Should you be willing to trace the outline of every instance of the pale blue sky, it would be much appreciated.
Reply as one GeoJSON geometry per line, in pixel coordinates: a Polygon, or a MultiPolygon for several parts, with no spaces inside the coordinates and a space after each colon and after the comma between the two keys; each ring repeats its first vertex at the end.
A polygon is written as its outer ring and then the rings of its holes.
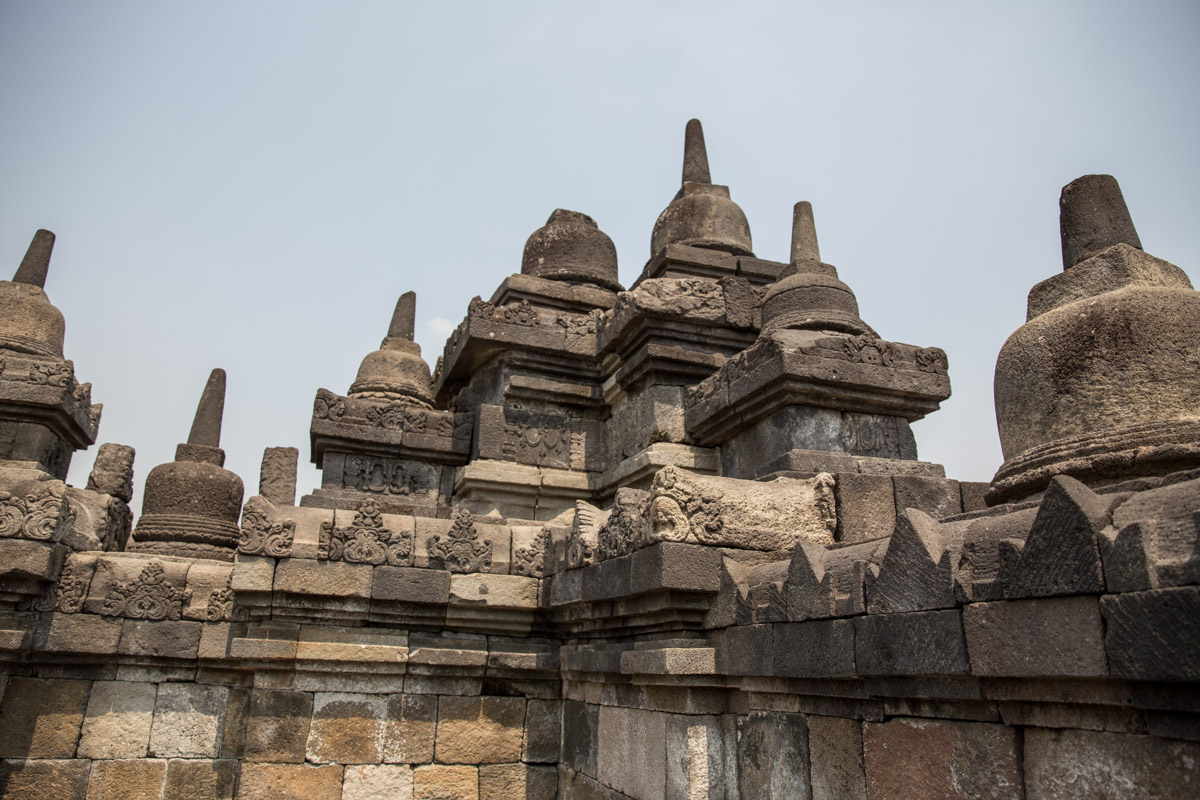
{"type": "MultiPolygon", "coordinates": [[[[1061,185],[1084,173],[1109,171],[1120,180],[1146,249],[1200,275],[1199,7],[1195,2],[611,3],[0,2],[0,258],[14,271],[35,228],[50,227],[59,237],[46,291],[67,318],[66,354],[105,407],[100,439],[135,445],[137,484],[183,440],[210,367],[229,372],[223,447],[253,494],[264,446],[299,446],[302,493],[319,483],[308,462],[308,423],[317,387],[346,392],[362,357],[379,344],[398,294],[418,292],[418,338],[431,364],[475,293],[487,297],[505,276],[519,270],[523,242],[557,206],[591,214],[617,244],[622,282],[631,284],[647,259],[653,221],[678,188],[684,124],[693,115],[704,122],[713,176],[747,212],[759,256],[786,261],[792,203],[813,201],[823,257],[857,293],[863,317],[887,339],[947,350],[954,396],[915,430],[921,458],[944,463],[951,477],[987,481],[1001,462],[991,400],[992,369],[1002,341],[1022,323],[1029,286],[1061,269],[1056,204],[1061,185]]],[[[71,482],[83,483],[95,449],[76,456],[71,482]]]]}

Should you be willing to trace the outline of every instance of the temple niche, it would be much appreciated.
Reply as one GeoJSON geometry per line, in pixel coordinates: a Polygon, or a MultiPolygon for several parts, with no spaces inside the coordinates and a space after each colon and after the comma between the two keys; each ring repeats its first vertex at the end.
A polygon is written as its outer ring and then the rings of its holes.
{"type": "Polygon", "coordinates": [[[554,209],[492,293],[475,297],[432,367],[414,340],[417,296],[401,294],[379,349],[364,355],[351,386],[315,390],[307,456],[322,472],[319,486],[297,493],[298,447],[266,446],[256,494],[225,467],[220,435],[227,375],[216,368],[204,387],[186,443],[145,477],[142,512],[133,525],[133,448],[104,442],[84,489],[64,483],[72,454],[97,442],[101,410],[64,356],[64,319],[43,291],[55,235],[39,230],[11,282],[0,282],[0,798],[104,798],[588,800],[1123,797],[1192,798],[1200,779],[1200,299],[1183,270],[1145,253],[1115,178],[1089,174],[1063,188],[1060,203],[1063,270],[1031,288],[1026,323],[1006,341],[995,368],[995,410],[1004,459],[991,483],[960,481],[920,456],[911,426],[950,398],[949,356],[934,343],[891,342],[861,317],[852,283],[871,266],[823,262],[812,203],[796,202],[786,262],[756,256],[748,220],[727,185],[715,184],[699,120],[686,125],[680,186],[652,226],[649,258],[628,289],[619,282],[616,247],[593,217],[554,209]]]}

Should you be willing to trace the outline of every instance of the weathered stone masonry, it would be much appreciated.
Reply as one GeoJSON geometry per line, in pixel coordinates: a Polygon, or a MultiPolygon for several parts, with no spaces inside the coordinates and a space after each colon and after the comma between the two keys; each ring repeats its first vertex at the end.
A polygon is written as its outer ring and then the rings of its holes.
{"type": "Polygon", "coordinates": [[[103,444],[85,489],[64,484],[72,453],[96,442],[101,409],[63,355],[64,319],[42,291],[55,237],[39,230],[12,282],[0,282],[0,798],[476,799],[535,798],[678,800],[733,798],[1194,798],[1200,791],[1200,298],[1181,269],[1144,253],[1115,179],[1087,175],[1062,190],[1063,270],[1030,291],[1027,323],[1006,342],[996,366],[996,409],[1005,461],[990,484],[958,482],[918,456],[910,426],[951,394],[944,350],[883,340],[859,315],[854,293],[820,257],[811,205],[797,203],[789,262],[756,258],[747,220],[725,186],[712,184],[700,123],[687,124],[682,186],[653,227],[650,259],[632,288],[620,287],[614,244],[586,215],[559,209],[529,238],[521,265],[486,301],[475,297],[432,372],[413,339],[416,296],[403,294],[379,350],[367,355],[347,393],[317,389],[309,436],[322,485],[297,500],[295,448],[267,448],[257,494],[245,499],[242,478],[224,469],[220,434],[226,375],[213,370],[186,443],[146,477],[142,513],[132,528],[133,449],[103,444]]]}

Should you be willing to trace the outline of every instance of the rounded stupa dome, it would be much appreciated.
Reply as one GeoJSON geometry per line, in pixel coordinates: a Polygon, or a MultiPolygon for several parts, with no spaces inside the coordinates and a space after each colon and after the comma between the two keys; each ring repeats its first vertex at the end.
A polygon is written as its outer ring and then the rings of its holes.
{"type": "Polygon", "coordinates": [[[579,283],[590,283],[615,291],[620,291],[616,250],[612,240],[600,230],[592,218],[579,212],[557,209],[550,216],[545,225],[534,232],[527,240],[523,253],[521,273],[548,279],[579,283]]]}
{"type": "Polygon", "coordinates": [[[31,355],[62,358],[65,323],[62,313],[50,302],[43,289],[55,238],[54,234],[46,230],[38,230],[12,281],[0,281],[0,348],[31,355]]]}

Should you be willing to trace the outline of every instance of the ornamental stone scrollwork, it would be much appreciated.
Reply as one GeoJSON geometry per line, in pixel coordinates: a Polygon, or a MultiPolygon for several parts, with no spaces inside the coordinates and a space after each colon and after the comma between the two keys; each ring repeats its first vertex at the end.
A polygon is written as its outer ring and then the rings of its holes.
{"type": "Polygon", "coordinates": [[[871,365],[892,366],[894,361],[894,356],[891,343],[885,341],[867,334],[862,334],[845,340],[845,353],[849,361],[871,365]]]}
{"type": "Polygon", "coordinates": [[[505,427],[506,438],[502,453],[506,456],[523,462],[539,464],[554,463],[569,464],[571,454],[571,431],[558,428],[541,428],[522,423],[508,423],[505,427]]]}
{"type": "Polygon", "coordinates": [[[528,300],[523,299],[516,303],[498,306],[477,297],[471,301],[468,312],[471,317],[492,320],[509,324],[531,327],[540,325],[540,317],[537,309],[532,306],[528,300]]]}
{"type": "Polygon", "coordinates": [[[75,385],[72,393],[74,398],[80,405],[91,406],[91,396],[92,384],[88,382],[75,385]]]}
{"type": "Polygon", "coordinates": [[[671,541],[685,541],[691,533],[700,543],[716,543],[721,541],[724,525],[722,504],[717,498],[699,495],[683,485],[675,469],[668,467],[656,474],[651,488],[655,495],[651,510],[651,523],[656,537],[671,541]]]}
{"type": "Polygon", "coordinates": [[[273,520],[268,516],[273,507],[263,498],[256,496],[250,498],[244,505],[237,552],[247,555],[255,555],[275,557],[286,557],[291,555],[296,522],[291,519],[273,520]]]}
{"type": "Polygon", "coordinates": [[[548,528],[543,528],[528,548],[518,548],[514,551],[511,567],[511,574],[539,578],[543,577],[545,554],[549,546],[550,532],[548,528]]]}
{"type": "Polygon", "coordinates": [[[154,560],[147,564],[135,580],[115,583],[109,590],[103,602],[101,613],[107,616],[122,616],[127,618],[157,621],[164,620],[180,620],[184,606],[190,598],[191,593],[181,589],[168,580],[161,562],[154,560]]]}
{"type": "Polygon", "coordinates": [[[915,443],[905,421],[892,417],[878,417],[870,415],[842,414],[841,439],[846,452],[856,455],[873,457],[911,459],[916,457],[915,443]]]}
{"type": "Polygon", "coordinates": [[[426,544],[431,566],[457,573],[470,573],[486,571],[492,564],[492,542],[481,540],[469,513],[465,508],[456,508],[452,517],[452,526],[445,538],[436,534],[427,538],[426,544]]]}
{"type": "Polygon", "coordinates": [[[23,538],[44,541],[55,540],[61,529],[69,527],[71,520],[71,513],[65,499],[66,485],[58,481],[47,481],[23,496],[0,490],[0,537],[23,538]]]}
{"type": "Polygon", "coordinates": [[[597,537],[597,550],[600,559],[607,559],[626,555],[646,544],[645,529],[645,518],[649,510],[650,496],[648,492],[633,489],[623,488],[618,490],[614,499],[614,506],[608,518],[600,528],[597,537]]]}
{"type": "Polygon", "coordinates": [[[407,566],[411,565],[413,553],[413,535],[405,531],[392,531],[384,526],[381,512],[374,500],[367,499],[361,504],[349,526],[335,527],[333,521],[326,521],[321,524],[317,558],[333,561],[341,561],[374,565],[407,566]]]}
{"type": "Polygon", "coordinates": [[[315,399],[313,417],[319,419],[327,419],[333,421],[340,421],[345,415],[345,399],[324,390],[319,390],[315,399]]]}
{"type": "Polygon", "coordinates": [[[944,375],[948,373],[948,361],[947,354],[939,348],[935,347],[916,349],[914,356],[919,370],[936,374],[944,375]]]}
{"type": "Polygon", "coordinates": [[[225,587],[213,590],[210,595],[205,612],[205,620],[209,622],[221,622],[233,620],[235,608],[234,603],[235,595],[231,585],[232,581],[232,573],[231,571],[225,587]]]}
{"type": "Polygon", "coordinates": [[[41,612],[77,613],[82,610],[93,575],[92,570],[80,570],[75,560],[68,557],[56,583],[47,585],[43,593],[29,604],[28,609],[41,612]]]}
{"type": "Polygon", "coordinates": [[[349,458],[342,482],[342,488],[372,494],[406,496],[436,491],[438,478],[436,468],[428,464],[406,460],[393,460],[360,456],[349,458]]]}
{"type": "Polygon", "coordinates": [[[564,315],[557,318],[557,324],[563,327],[569,340],[597,334],[604,319],[604,311],[600,309],[593,309],[585,315],[564,315]]]}
{"type": "Polygon", "coordinates": [[[74,373],[71,362],[49,364],[37,363],[30,364],[28,378],[29,382],[38,385],[56,386],[62,388],[67,388],[72,385],[74,373]]]}
{"type": "Polygon", "coordinates": [[[413,407],[400,403],[393,403],[383,406],[372,406],[367,409],[366,418],[368,425],[389,430],[397,430],[407,433],[425,433],[427,428],[427,413],[422,409],[413,407]]]}

